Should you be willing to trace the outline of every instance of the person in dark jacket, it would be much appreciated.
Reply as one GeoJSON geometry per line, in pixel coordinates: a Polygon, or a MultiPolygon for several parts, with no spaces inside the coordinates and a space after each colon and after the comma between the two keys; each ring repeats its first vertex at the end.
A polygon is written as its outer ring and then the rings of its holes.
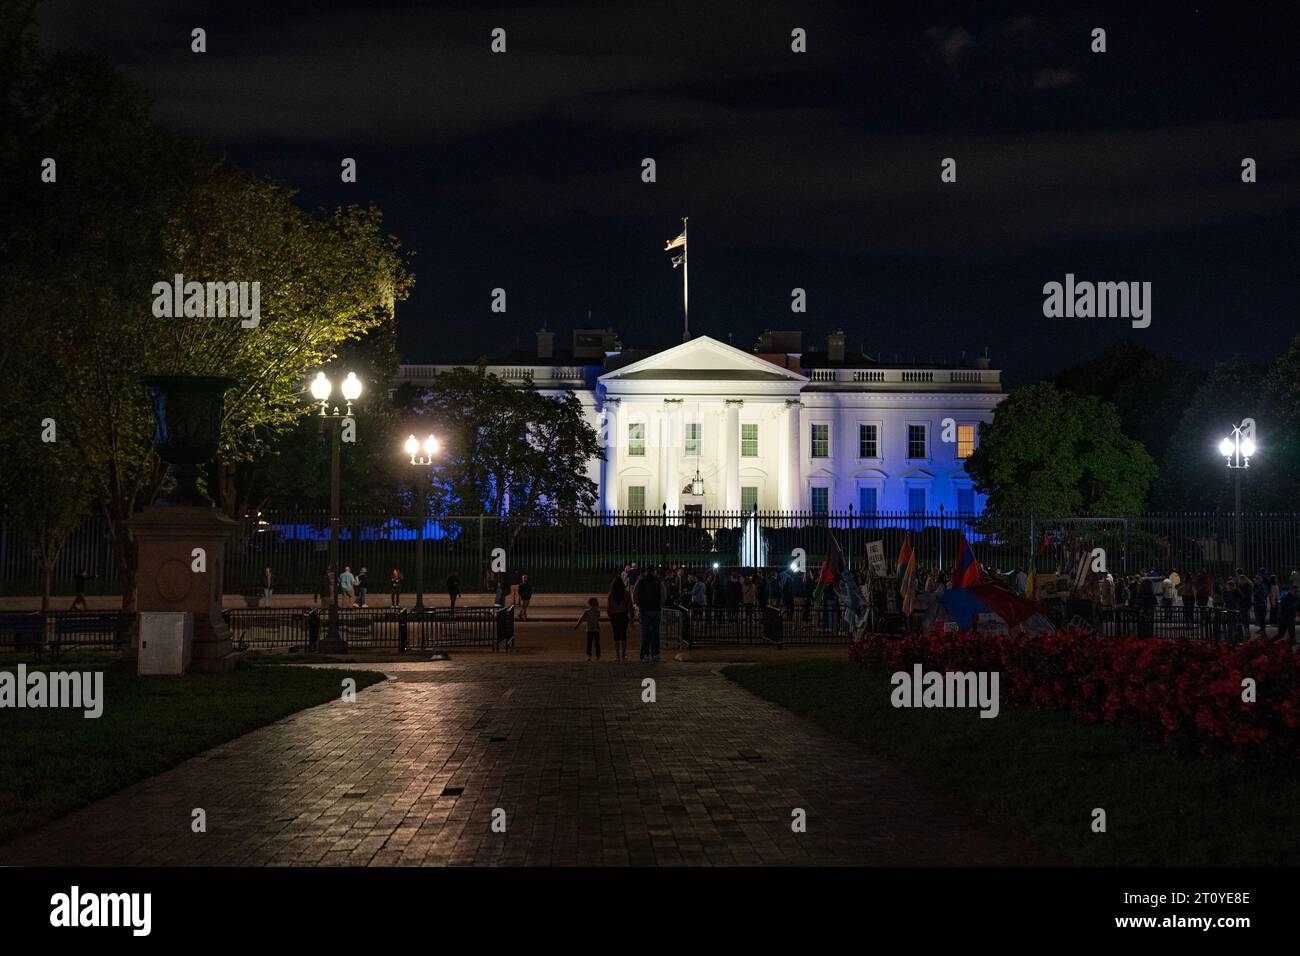
{"type": "Polygon", "coordinates": [[[1268,576],[1262,568],[1253,581],[1252,601],[1255,618],[1261,639],[1267,638],[1268,597],[1269,591],[1268,576]]]}
{"type": "Polygon", "coordinates": [[[534,590],[527,574],[522,574],[519,586],[519,593],[521,605],[520,620],[527,620],[527,616],[530,602],[533,596],[534,590]]]}
{"type": "Polygon", "coordinates": [[[1157,602],[1151,578],[1143,577],[1140,582],[1137,590],[1135,604],[1138,614],[1138,636],[1144,638],[1153,638],[1154,613],[1157,602]]]}
{"type": "Polygon", "coordinates": [[[403,577],[399,569],[393,568],[390,580],[390,598],[391,606],[396,607],[400,607],[400,599],[403,577]]]}
{"type": "Polygon", "coordinates": [[[1294,588],[1288,588],[1280,593],[1277,615],[1278,629],[1275,639],[1281,641],[1289,638],[1292,643],[1296,643],[1296,610],[1297,596],[1294,588]]]}
{"type": "Polygon", "coordinates": [[[659,662],[659,630],[663,599],[662,585],[653,568],[648,568],[638,577],[634,592],[634,598],[641,617],[641,636],[640,659],[642,663],[659,662]]]}
{"type": "Polygon", "coordinates": [[[454,612],[457,600],[461,592],[459,577],[456,572],[452,572],[446,580],[446,588],[449,599],[450,608],[454,612]]]}

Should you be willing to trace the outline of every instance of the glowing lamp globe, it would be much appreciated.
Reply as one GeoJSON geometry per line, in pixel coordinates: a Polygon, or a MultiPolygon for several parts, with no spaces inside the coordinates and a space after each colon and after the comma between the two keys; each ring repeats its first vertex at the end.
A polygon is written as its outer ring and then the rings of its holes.
{"type": "Polygon", "coordinates": [[[360,395],[362,391],[362,383],[356,376],[354,372],[349,372],[343,382],[341,387],[344,398],[349,402],[355,401],[360,395]]]}
{"type": "Polygon", "coordinates": [[[313,398],[317,401],[324,401],[328,399],[332,391],[332,387],[324,372],[318,372],[316,377],[312,382],[310,388],[313,398]]]}

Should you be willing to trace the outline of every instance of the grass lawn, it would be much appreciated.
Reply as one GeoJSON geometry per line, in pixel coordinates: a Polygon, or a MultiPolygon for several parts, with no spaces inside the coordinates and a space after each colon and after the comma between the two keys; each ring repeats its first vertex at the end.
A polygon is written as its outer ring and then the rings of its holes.
{"type": "Polygon", "coordinates": [[[995,719],[979,719],[976,710],[892,708],[889,677],[843,661],[801,661],[724,668],[723,673],[735,683],[812,721],[832,733],[917,773],[1074,863],[1088,865],[1294,865],[1300,862],[1300,773],[1233,765],[1229,760],[1177,753],[1131,727],[1077,724],[1066,712],[1003,709],[995,719]],[[1107,833],[1091,832],[1092,809],[1106,810],[1107,833]]]}
{"type": "MultiPolygon", "coordinates": [[[[384,674],[368,670],[271,667],[245,663],[226,675],[175,677],[144,677],[112,671],[105,671],[103,716],[86,720],[80,710],[0,708],[0,845],[11,841],[16,835],[165,770],[212,747],[301,710],[338,698],[344,676],[354,677],[358,689],[383,680],[384,674]]],[[[60,671],[98,670],[113,662],[101,656],[82,654],[26,667],[60,671]]],[[[14,665],[5,661],[0,667],[13,671],[14,665]]]]}

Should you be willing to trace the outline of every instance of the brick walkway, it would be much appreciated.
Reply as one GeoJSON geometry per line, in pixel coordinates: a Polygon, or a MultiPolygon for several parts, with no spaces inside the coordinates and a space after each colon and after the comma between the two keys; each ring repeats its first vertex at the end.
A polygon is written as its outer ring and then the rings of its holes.
{"type": "Polygon", "coordinates": [[[737,687],[705,664],[536,663],[517,659],[381,665],[392,679],[359,693],[355,703],[318,706],[214,749],[171,770],[70,815],[0,850],[0,864],[298,865],[517,865],[1016,864],[1046,861],[1026,842],[954,804],[923,783],[737,687]],[[640,702],[643,676],[657,678],[657,704],[640,702]],[[206,809],[208,833],[191,833],[191,810],[206,809]],[[807,833],[791,832],[791,809],[807,810],[807,833]],[[492,810],[506,811],[507,833],[491,832],[492,810]]]}

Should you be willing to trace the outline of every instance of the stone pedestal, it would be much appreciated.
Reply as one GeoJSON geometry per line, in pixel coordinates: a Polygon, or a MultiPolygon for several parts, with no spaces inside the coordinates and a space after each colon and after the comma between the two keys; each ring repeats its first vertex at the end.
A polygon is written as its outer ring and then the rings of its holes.
{"type": "MultiPolygon", "coordinates": [[[[230,670],[235,660],[227,626],[221,617],[226,543],[235,529],[235,522],[211,506],[168,505],[148,507],[133,518],[131,524],[138,546],[137,611],[188,611],[193,613],[193,643],[189,672],[218,673],[230,670]],[[205,571],[195,571],[195,548],[203,548],[205,571]]],[[[139,650],[134,641],[126,655],[133,666],[139,650]]]]}

